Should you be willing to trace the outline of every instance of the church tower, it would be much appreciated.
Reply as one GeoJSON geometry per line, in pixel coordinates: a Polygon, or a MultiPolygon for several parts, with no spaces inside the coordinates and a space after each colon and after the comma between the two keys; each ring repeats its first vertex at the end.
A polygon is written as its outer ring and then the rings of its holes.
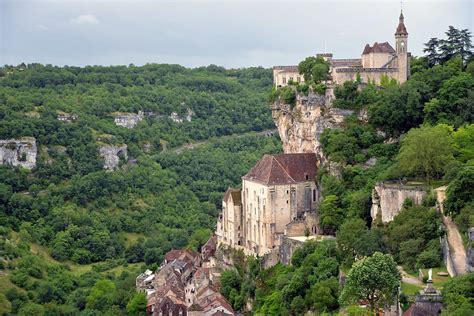
{"type": "Polygon", "coordinates": [[[405,82],[408,78],[410,74],[410,64],[409,55],[407,51],[407,47],[408,33],[405,26],[403,13],[401,12],[400,14],[398,27],[397,27],[395,35],[396,47],[396,51],[398,63],[398,82],[401,83],[405,82]]]}

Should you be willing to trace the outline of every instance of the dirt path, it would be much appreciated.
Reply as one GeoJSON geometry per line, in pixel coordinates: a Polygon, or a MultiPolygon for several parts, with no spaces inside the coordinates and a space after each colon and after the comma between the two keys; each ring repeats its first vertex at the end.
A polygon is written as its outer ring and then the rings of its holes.
{"type": "Polygon", "coordinates": [[[402,266],[397,266],[398,269],[402,277],[402,282],[415,285],[423,285],[423,284],[419,279],[414,277],[410,275],[404,271],[402,266]]]}
{"type": "Polygon", "coordinates": [[[446,198],[446,190],[447,186],[446,186],[435,189],[438,204],[441,210],[443,221],[447,231],[447,240],[451,251],[451,255],[453,262],[456,274],[463,274],[467,273],[466,264],[466,250],[465,250],[461,235],[456,225],[450,217],[444,215],[443,208],[443,204],[446,198]]]}
{"type": "MultiPolygon", "coordinates": [[[[181,154],[183,151],[187,150],[191,150],[206,144],[211,140],[206,140],[204,141],[195,142],[184,144],[183,145],[173,148],[169,149],[177,154],[181,154]]],[[[265,130],[260,132],[257,132],[257,134],[262,135],[273,135],[276,133],[278,133],[277,129],[273,129],[269,130],[265,130]]],[[[236,135],[239,137],[251,134],[256,132],[247,132],[245,133],[236,135]]],[[[225,136],[220,136],[223,137],[228,137],[233,135],[227,135],[225,136]]]]}
{"type": "Polygon", "coordinates": [[[443,222],[446,228],[447,232],[447,237],[449,246],[451,250],[451,255],[454,265],[457,274],[467,274],[466,263],[466,253],[462,239],[460,234],[455,223],[448,217],[443,215],[443,222]]]}

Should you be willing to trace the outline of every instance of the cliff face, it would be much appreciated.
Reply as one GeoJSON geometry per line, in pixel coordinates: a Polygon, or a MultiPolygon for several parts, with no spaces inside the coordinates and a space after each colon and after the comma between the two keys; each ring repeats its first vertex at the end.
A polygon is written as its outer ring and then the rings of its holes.
{"type": "Polygon", "coordinates": [[[350,110],[344,110],[330,107],[331,99],[329,94],[325,96],[319,95],[311,92],[307,97],[301,94],[297,95],[296,105],[293,107],[278,100],[272,105],[272,115],[279,132],[283,147],[284,153],[299,153],[312,152],[316,153],[319,159],[324,159],[320,142],[320,137],[325,128],[334,128],[340,126],[346,117],[354,113],[350,110]]]}
{"type": "Polygon", "coordinates": [[[372,199],[371,218],[374,220],[380,212],[381,218],[384,223],[392,221],[395,216],[401,211],[403,203],[407,198],[411,199],[414,203],[418,205],[422,203],[423,198],[426,194],[426,189],[422,187],[414,187],[397,184],[391,184],[377,183],[372,192],[372,199]]]}
{"type": "Polygon", "coordinates": [[[127,154],[127,145],[102,145],[99,149],[99,154],[104,160],[104,169],[113,170],[119,167],[119,163],[122,156],[126,161],[128,157],[127,154]]]}
{"type": "Polygon", "coordinates": [[[37,147],[35,138],[31,137],[23,137],[25,138],[18,139],[0,140],[0,164],[14,166],[20,166],[29,169],[33,169],[36,165],[37,147]]]}

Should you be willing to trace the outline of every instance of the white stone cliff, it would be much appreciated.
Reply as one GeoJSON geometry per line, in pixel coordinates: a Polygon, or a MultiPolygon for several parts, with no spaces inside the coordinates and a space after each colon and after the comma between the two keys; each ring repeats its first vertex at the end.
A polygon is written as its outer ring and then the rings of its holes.
{"type": "Polygon", "coordinates": [[[99,152],[100,156],[104,159],[104,169],[113,170],[119,167],[120,159],[122,156],[126,160],[128,159],[127,152],[127,145],[103,145],[99,147],[99,152]]]}
{"type": "Polygon", "coordinates": [[[37,149],[36,142],[35,138],[31,137],[25,137],[18,139],[0,140],[0,164],[4,165],[15,166],[20,166],[29,169],[33,169],[36,165],[37,149]]]}
{"type": "Polygon", "coordinates": [[[426,188],[417,186],[407,186],[400,184],[393,183],[390,184],[381,182],[376,184],[372,192],[372,199],[371,216],[374,221],[379,213],[381,216],[382,222],[386,223],[392,221],[397,214],[401,211],[403,203],[407,199],[411,199],[413,203],[418,205],[422,203],[423,199],[426,194],[426,188]]]}
{"type": "Polygon", "coordinates": [[[320,137],[325,128],[340,127],[346,117],[354,113],[353,111],[340,109],[331,107],[331,97],[329,93],[324,96],[310,92],[307,96],[301,94],[297,94],[296,105],[292,107],[288,104],[284,104],[278,99],[272,105],[272,116],[279,133],[285,153],[308,153],[312,152],[316,153],[320,161],[324,161],[323,153],[320,142],[320,137]]]}

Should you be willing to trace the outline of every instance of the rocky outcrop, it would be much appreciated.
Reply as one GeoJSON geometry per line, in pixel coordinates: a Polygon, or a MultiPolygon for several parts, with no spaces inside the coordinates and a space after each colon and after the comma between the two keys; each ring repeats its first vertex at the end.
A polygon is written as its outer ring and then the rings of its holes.
{"type": "Polygon", "coordinates": [[[145,115],[144,112],[140,111],[139,110],[138,114],[132,113],[114,113],[114,123],[118,126],[124,127],[129,129],[133,128],[143,119],[145,115]]]}
{"type": "Polygon", "coordinates": [[[423,199],[427,192],[425,187],[415,186],[409,186],[397,183],[377,183],[372,191],[372,199],[371,216],[374,221],[380,213],[381,218],[384,223],[392,221],[395,216],[401,211],[403,203],[407,199],[411,199],[416,204],[421,204],[423,199]]]}
{"type": "Polygon", "coordinates": [[[36,165],[37,149],[36,142],[35,138],[31,137],[25,137],[18,139],[0,140],[0,164],[5,165],[16,166],[20,166],[29,169],[33,169],[36,165]]]}
{"type": "Polygon", "coordinates": [[[280,99],[276,100],[272,106],[272,113],[273,119],[277,127],[283,147],[284,153],[297,153],[314,152],[321,159],[323,155],[319,137],[326,128],[334,128],[340,126],[346,117],[354,113],[353,111],[334,108],[330,107],[331,99],[330,95],[321,95],[310,92],[308,96],[301,94],[297,94],[296,105],[294,106],[282,103],[280,99]]]}
{"type": "Polygon", "coordinates": [[[113,170],[119,167],[120,159],[124,159],[125,161],[128,159],[127,152],[127,145],[103,145],[99,147],[99,152],[100,156],[104,159],[104,169],[113,170]]]}
{"type": "Polygon", "coordinates": [[[196,114],[189,108],[187,110],[186,116],[178,116],[180,115],[176,112],[172,112],[170,116],[169,117],[173,122],[177,123],[181,123],[185,121],[190,122],[192,121],[192,117],[196,114]]]}

